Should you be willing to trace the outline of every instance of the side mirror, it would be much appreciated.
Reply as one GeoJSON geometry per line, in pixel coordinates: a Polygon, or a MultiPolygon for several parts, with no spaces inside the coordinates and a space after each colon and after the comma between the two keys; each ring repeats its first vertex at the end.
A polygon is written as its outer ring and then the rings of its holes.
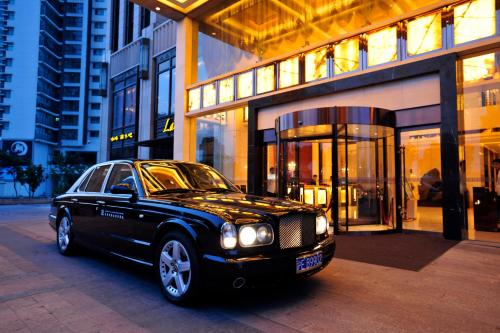
{"type": "Polygon", "coordinates": [[[129,184],[125,183],[121,183],[116,185],[112,185],[110,189],[110,193],[115,194],[126,194],[131,195],[130,199],[130,202],[134,202],[137,201],[137,192],[133,189],[131,188],[129,184]]]}

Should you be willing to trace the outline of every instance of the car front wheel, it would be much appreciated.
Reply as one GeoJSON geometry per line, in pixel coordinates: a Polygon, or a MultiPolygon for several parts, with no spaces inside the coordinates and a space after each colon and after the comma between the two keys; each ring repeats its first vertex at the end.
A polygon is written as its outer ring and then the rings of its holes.
{"type": "Polygon", "coordinates": [[[196,250],[193,243],[188,237],[181,233],[177,232],[173,232],[165,235],[159,245],[156,258],[156,264],[157,272],[162,292],[167,299],[175,304],[184,305],[192,302],[198,295],[200,287],[200,272],[196,250]]]}

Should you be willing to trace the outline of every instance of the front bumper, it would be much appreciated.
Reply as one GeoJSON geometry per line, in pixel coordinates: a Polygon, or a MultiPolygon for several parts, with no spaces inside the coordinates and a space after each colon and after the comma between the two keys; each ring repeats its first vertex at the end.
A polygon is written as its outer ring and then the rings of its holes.
{"type": "Polygon", "coordinates": [[[239,277],[243,277],[249,282],[257,282],[270,279],[277,280],[311,275],[320,271],[327,266],[334,256],[336,245],[334,238],[331,236],[313,247],[306,250],[286,251],[280,254],[275,254],[268,256],[258,256],[239,258],[225,258],[217,256],[208,255],[204,255],[202,259],[202,265],[205,276],[209,282],[215,282],[230,283],[239,277]],[[312,270],[297,274],[296,271],[296,258],[313,253],[321,251],[323,256],[323,261],[322,265],[312,270]]]}

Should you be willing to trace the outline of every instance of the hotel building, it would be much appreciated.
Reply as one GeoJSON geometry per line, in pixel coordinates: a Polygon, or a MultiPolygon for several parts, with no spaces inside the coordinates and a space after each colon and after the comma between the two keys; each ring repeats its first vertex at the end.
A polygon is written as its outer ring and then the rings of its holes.
{"type": "Polygon", "coordinates": [[[115,0],[112,5],[108,95],[106,120],[102,127],[103,136],[100,159],[137,158],[171,158],[211,164],[247,193],[283,197],[322,207],[327,213],[336,232],[386,233],[413,230],[441,233],[447,239],[476,239],[500,242],[498,227],[499,163],[493,162],[500,157],[500,50],[500,2],[493,0],[445,1],[425,0],[312,1],[240,0],[234,1],[200,0],[181,1],[159,0],[115,0]],[[153,13],[145,24],[145,7],[153,13]]]}

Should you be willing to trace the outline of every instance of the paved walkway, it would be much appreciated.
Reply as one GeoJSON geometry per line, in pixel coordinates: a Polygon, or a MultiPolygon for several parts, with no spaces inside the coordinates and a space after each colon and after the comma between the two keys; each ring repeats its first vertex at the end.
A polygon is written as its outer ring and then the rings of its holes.
{"type": "Polygon", "coordinates": [[[64,257],[58,254],[55,244],[55,235],[46,222],[48,207],[44,205],[27,206],[0,206],[0,332],[138,332],[142,331],[167,332],[410,332],[500,332],[500,246],[470,242],[455,243],[421,235],[395,235],[356,237],[338,237],[339,255],[328,268],[310,279],[296,283],[241,292],[213,290],[207,291],[206,300],[196,308],[183,308],[172,305],[165,301],[147,269],[88,252],[75,257],[64,257]]]}

